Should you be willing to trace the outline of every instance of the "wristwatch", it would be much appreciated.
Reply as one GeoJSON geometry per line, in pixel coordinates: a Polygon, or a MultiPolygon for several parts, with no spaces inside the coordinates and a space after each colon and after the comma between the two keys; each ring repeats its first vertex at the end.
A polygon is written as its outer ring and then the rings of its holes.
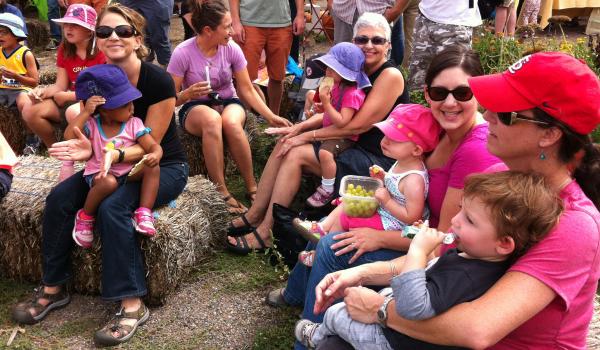
{"type": "Polygon", "coordinates": [[[377,312],[377,318],[378,322],[383,328],[387,328],[386,324],[388,316],[387,309],[388,304],[393,300],[393,296],[387,296],[384,300],[383,304],[381,306],[377,312]]]}

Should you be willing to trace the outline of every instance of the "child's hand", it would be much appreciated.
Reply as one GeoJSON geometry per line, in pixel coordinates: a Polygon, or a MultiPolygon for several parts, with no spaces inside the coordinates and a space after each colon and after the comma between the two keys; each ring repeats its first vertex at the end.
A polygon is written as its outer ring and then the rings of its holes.
{"type": "Polygon", "coordinates": [[[369,168],[369,173],[370,177],[376,178],[382,180],[382,182],[384,178],[386,173],[384,169],[377,165],[374,165],[369,168]]]}
{"type": "Polygon", "coordinates": [[[18,76],[20,76],[19,74],[5,67],[3,67],[1,68],[2,76],[11,79],[17,79],[18,76]]]}
{"type": "Polygon", "coordinates": [[[313,104],[314,114],[323,113],[324,111],[323,103],[315,103],[313,104]]]}
{"type": "Polygon", "coordinates": [[[416,234],[411,243],[409,248],[409,252],[414,253],[423,254],[427,256],[433,252],[443,241],[446,234],[437,230],[433,228],[425,227],[421,227],[421,230],[416,234]]]}
{"type": "Polygon", "coordinates": [[[331,104],[331,88],[326,86],[321,86],[319,89],[319,96],[322,104],[325,105],[331,104]]]}
{"type": "Polygon", "coordinates": [[[85,103],[84,109],[89,115],[93,115],[97,107],[102,105],[106,102],[105,98],[104,98],[100,96],[91,96],[85,103]]]}
{"type": "Polygon", "coordinates": [[[375,192],[375,198],[378,200],[379,204],[383,206],[384,205],[391,199],[391,196],[389,192],[386,188],[382,187],[379,187],[375,192]]]}
{"type": "Polygon", "coordinates": [[[158,151],[147,154],[145,159],[144,164],[150,167],[154,167],[158,165],[159,165],[160,160],[162,157],[162,150],[158,151]]]}

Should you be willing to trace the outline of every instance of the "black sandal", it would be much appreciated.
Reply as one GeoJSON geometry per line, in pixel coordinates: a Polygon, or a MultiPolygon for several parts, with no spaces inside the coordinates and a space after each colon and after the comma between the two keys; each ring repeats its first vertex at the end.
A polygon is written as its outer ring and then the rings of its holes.
{"type": "Polygon", "coordinates": [[[254,252],[261,253],[265,251],[268,248],[260,236],[255,228],[253,228],[252,233],[255,237],[257,241],[260,245],[260,248],[254,248],[250,247],[245,237],[243,236],[235,237],[236,241],[235,245],[227,241],[227,250],[228,250],[236,254],[243,255],[247,255],[254,251],[254,252]]]}
{"type": "Polygon", "coordinates": [[[67,288],[63,285],[58,293],[50,294],[44,292],[44,285],[34,289],[34,294],[32,299],[19,303],[13,307],[12,313],[12,317],[15,322],[22,324],[32,325],[39,322],[51,311],[58,308],[63,307],[70,302],[70,296],[66,289],[67,288]],[[39,304],[39,299],[45,299],[50,302],[46,305],[39,304]],[[35,315],[30,312],[31,308],[35,313],[35,315]]]}
{"type": "Polygon", "coordinates": [[[227,235],[232,237],[236,237],[243,236],[247,234],[252,232],[255,228],[256,227],[252,226],[245,216],[245,213],[238,217],[243,221],[244,225],[239,227],[234,226],[232,221],[227,229],[227,235]]]}

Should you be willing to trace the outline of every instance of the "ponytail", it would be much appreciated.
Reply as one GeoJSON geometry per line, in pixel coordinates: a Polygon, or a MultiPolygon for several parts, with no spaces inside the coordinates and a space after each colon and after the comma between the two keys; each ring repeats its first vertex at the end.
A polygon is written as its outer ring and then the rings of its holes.
{"type": "Polygon", "coordinates": [[[193,28],[197,34],[201,34],[203,28],[207,26],[214,30],[220,25],[225,14],[228,10],[227,9],[221,0],[189,0],[189,6],[192,10],[192,16],[191,23],[193,28]]]}

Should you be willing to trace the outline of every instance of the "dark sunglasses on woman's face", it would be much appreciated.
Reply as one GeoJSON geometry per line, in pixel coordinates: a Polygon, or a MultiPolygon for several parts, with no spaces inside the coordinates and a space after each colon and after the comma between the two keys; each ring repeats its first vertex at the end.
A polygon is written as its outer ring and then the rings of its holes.
{"type": "Polygon", "coordinates": [[[382,45],[386,43],[387,39],[379,36],[369,37],[365,35],[361,35],[354,37],[354,39],[353,40],[355,44],[360,45],[366,45],[370,40],[373,45],[382,45]]]}
{"type": "Polygon", "coordinates": [[[128,25],[120,25],[113,28],[108,26],[101,26],[97,27],[95,32],[97,37],[103,39],[109,38],[114,31],[118,37],[123,38],[129,38],[137,34],[137,32],[132,26],[128,25]]]}
{"type": "Polygon", "coordinates": [[[447,89],[443,87],[438,87],[430,86],[426,89],[431,100],[439,102],[445,100],[449,94],[452,94],[455,100],[459,101],[464,102],[471,100],[473,96],[472,90],[467,86],[461,86],[456,88],[452,90],[447,89]]]}
{"type": "Polygon", "coordinates": [[[537,120],[532,119],[524,115],[520,114],[516,112],[498,112],[497,115],[500,122],[507,126],[510,126],[514,124],[518,121],[522,121],[527,122],[534,123],[542,125],[549,125],[549,123],[537,120]]]}

